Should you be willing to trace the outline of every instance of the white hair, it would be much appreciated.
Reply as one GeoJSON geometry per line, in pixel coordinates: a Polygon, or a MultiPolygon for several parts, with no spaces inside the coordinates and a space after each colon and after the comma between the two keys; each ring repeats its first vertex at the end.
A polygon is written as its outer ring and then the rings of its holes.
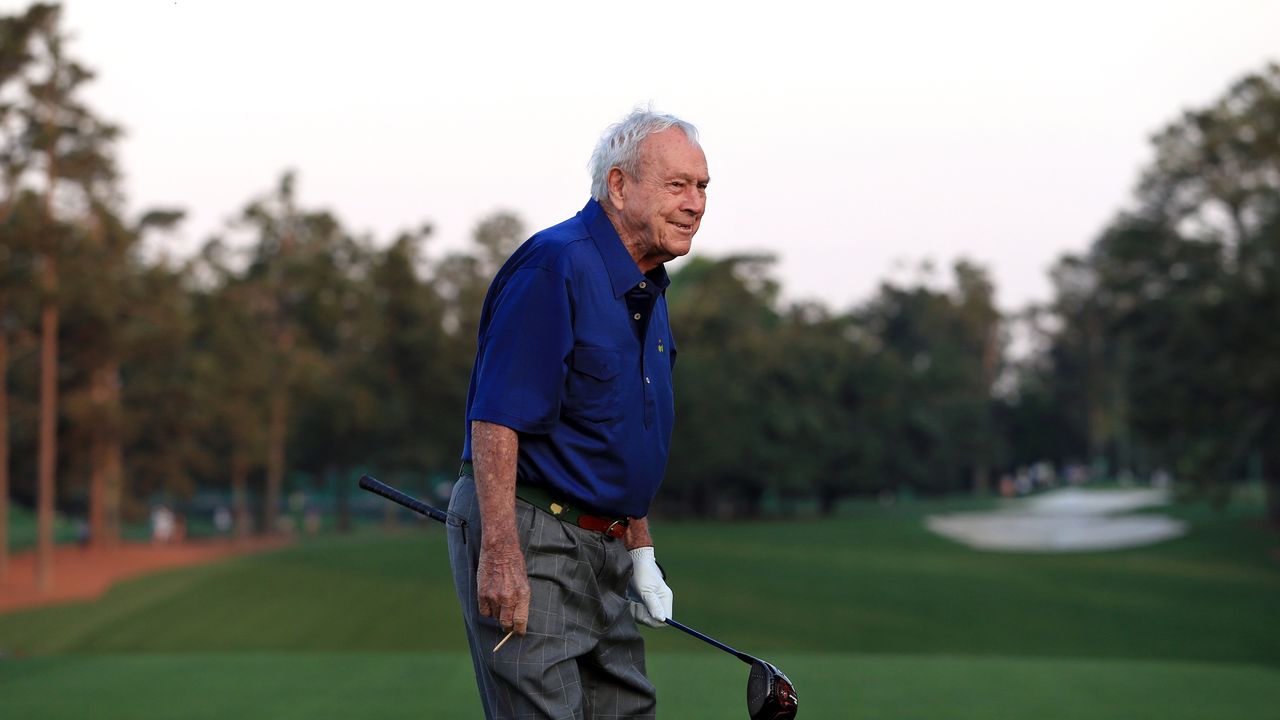
{"type": "Polygon", "coordinates": [[[692,124],[671,115],[654,112],[651,107],[638,107],[626,117],[606,130],[596,146],[588,166],[592,183],[591,192],[593,197],[602,204],[608,204],[608,175],[612,168],[617,167],[631,177],[636,177],[638,172],[640,148],[644,139],[650,135],[674,127],[679,128],[691,142],[698,146],[698,131],[692,124]]]}

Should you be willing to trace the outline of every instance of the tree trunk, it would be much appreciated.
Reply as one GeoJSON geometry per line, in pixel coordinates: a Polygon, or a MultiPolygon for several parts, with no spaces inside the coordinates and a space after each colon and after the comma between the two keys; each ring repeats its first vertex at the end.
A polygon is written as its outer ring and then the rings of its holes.
{"type": "Polygon", "coordinates": [[[102,367],[97,367],[91,371],[89,381],[89,397],[94,410],[91,426],[88,430],[90,437],[89,443],[90,481],[89,506],[89,525],[91,542],[96,546],[102,543],[106,535],[105,495],[106,491],[105,460],[105,436],[101,411],[104,405],[105,392],[102,367]]]}
{"type": "Polygon", "coordinates": [[[267,476],[263,512],[263,531],[269,534],[276,532],[277,519],[283,482],[287,420],[288,397],[285,388],[277,386],[271,392],[268,427],[267,476]]]}
{"type": "MultiPolygon", "coordinates": [[[[9,361],[9,339],[5,323],[8,311],[7,297],[0,295],[0,581],[7,579],[9,560],[9,526],[10,504],[9,497],[10,473],[9,458],[10,446],[7,373],[9,361]]],[[[12,206],[11,194],[0,205],[0,225],[8,220],[12,206]]]]}
{"type": "Polygon", "coordinates": [[[105,533],[102,544],[109,547],[119,544],[122,520],[123,490],[123,446],[118,424],[106,443],[104,459],[105,491],[105,533]]]}
{"type": "Polygon", "coordinates": [[[250,514],[247,495],[248,463],[240,452],[234,452],[231,462],[231,477],[233,513],[236,540],[244,540],[250,535],[250,514]]]}
{"type": "MultiPolygon", "coordinates": [[[[105,465],[105,445],[103,436],[96,421],[92,423],[95,427],[90,429],[90,434],[88,454],[89,458],[89,499],[88,518],[90,542],[94,546],[100,546],[105,537],[105,507],[103,501],[106,485],[104,469],[105,465]]],[[[95,392],[92,385],[89,393],[95,392]]]]}
{"type": "MultiPolygon", "coordinates": [[[[0,325],[0,581],[6,579],[8,574],[9,538],[8,526],[9,510],[9,445],[7,380],[8,358],[8,335],[4,328],[0,325]]],[[[0,323],[3,323],[6,310],[4,298],[0,297],[0,323]]]]}
{"type": "Polygon", "coordinates": [[[38,450],[38,475],[36,585],[42,591],[52,588],[53,527],[55,496],[57,409],[58,306],[53,295],[57,286],[57,270],[55,260],[51,254],[45,256],[44,279],[45,297],[41,314],[41,334],[40,419],[38,450]]]}
{"type": "Polygon", "coordinates": [[[112,546],[118,541],[119,516],[121,497],[122,452],[119,432],[120,396],[119,365],[115,359],[111,359],[92,371],[90,379],[90,399],[98,411],[95,415],[97,419],[90,431],[90,536],[95,546],[112,546]]]}
{"type": "MultiPolygon", "coordinates": [[[[41,353],[39,407],[40,412],[37,467],[37,536],[35,576],[37,589],[44,592],[52,587],[53,528],[56,486],[58,387],[58,329],[59,324],[57,255],[58,239],[54,234],[53,196],[57,186],[58,175],[58,157],[55,141],[39,148],[46,160],[45,175],[46,185],[42,200],[47,245],[42,256],[41,288],[43,295],[41,302],[41,353]]],[[[46,95],[43,101],[47,111],[43,123],[47,138],[57,138],[52,97],[46,95]]],[[[55,58],[55,76],[61,62],[60,58],[55,58]]]]}

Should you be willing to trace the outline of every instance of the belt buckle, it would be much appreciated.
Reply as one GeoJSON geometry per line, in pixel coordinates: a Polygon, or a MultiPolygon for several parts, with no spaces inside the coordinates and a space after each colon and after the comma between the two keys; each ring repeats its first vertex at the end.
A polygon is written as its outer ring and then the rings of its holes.
{"type": "Polygon", "coordinates": [[[619,538],[626,531],[620,531],[618,536],[613,534],[614,528],[620,526],[623,528],[627,527],[625,519],[616,519],[608,525],[604,530],[604,534],[612,537],[619,538]]]}

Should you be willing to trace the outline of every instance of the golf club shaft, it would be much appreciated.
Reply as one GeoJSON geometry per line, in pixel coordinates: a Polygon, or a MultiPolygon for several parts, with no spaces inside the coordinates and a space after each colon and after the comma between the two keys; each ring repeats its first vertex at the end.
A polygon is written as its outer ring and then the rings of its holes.
{"type": "MultiPolygon", "coordinates": [[[[360,487],[438,521],[447,522],[447,514],[439,509],[429,506],[413,497],[377,480],[369,475],[363,475],[358,482],[360,487]]],[[[672,619],[666,619],[667,624],[734,656],[749,665],[755,662],[754,658],[672,619]]]]}
{"type": "Polygon", "coordinates": [[[405,507],[443,523],[447,523],[448,517],[447,513],[424,503],[368,475],[363,475],[358,482],[361,488],[379,495],[405,507]]]}
{"type": "Polygon", "coordinates": [[[669,618],[665,622],[669,625],[724,651],[736,657],[748,665],[752,664],[755,658],[746,654],[736,650],[731,647],[681,623],[669,618]]]}

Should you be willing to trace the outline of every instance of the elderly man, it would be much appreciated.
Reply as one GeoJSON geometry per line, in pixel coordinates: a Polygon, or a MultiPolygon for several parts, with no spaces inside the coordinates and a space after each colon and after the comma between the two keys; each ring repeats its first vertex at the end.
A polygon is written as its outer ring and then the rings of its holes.
{"type": "Polygon", "coordinates": [[[461,476],[450,502],[450,513],[467,521],[450,525],[450,560],[487,718],[641,718],[655,715],[655,689],[646,677],[643,644],[635,621],[659,628],[671,614],[672,595],[656,562],[646,515],[665,471],[674,413],[672,379],[675,351],[664,295],[669,279],[662,263],[688,253],[704,211],[708,172],[694,126],[670,116],[637,110],[604,133],[591,159],[592,197],[576,216],[532,236],[513,255],[493,279],[484,304],[467,406],[467,431],[461,476]]]}

